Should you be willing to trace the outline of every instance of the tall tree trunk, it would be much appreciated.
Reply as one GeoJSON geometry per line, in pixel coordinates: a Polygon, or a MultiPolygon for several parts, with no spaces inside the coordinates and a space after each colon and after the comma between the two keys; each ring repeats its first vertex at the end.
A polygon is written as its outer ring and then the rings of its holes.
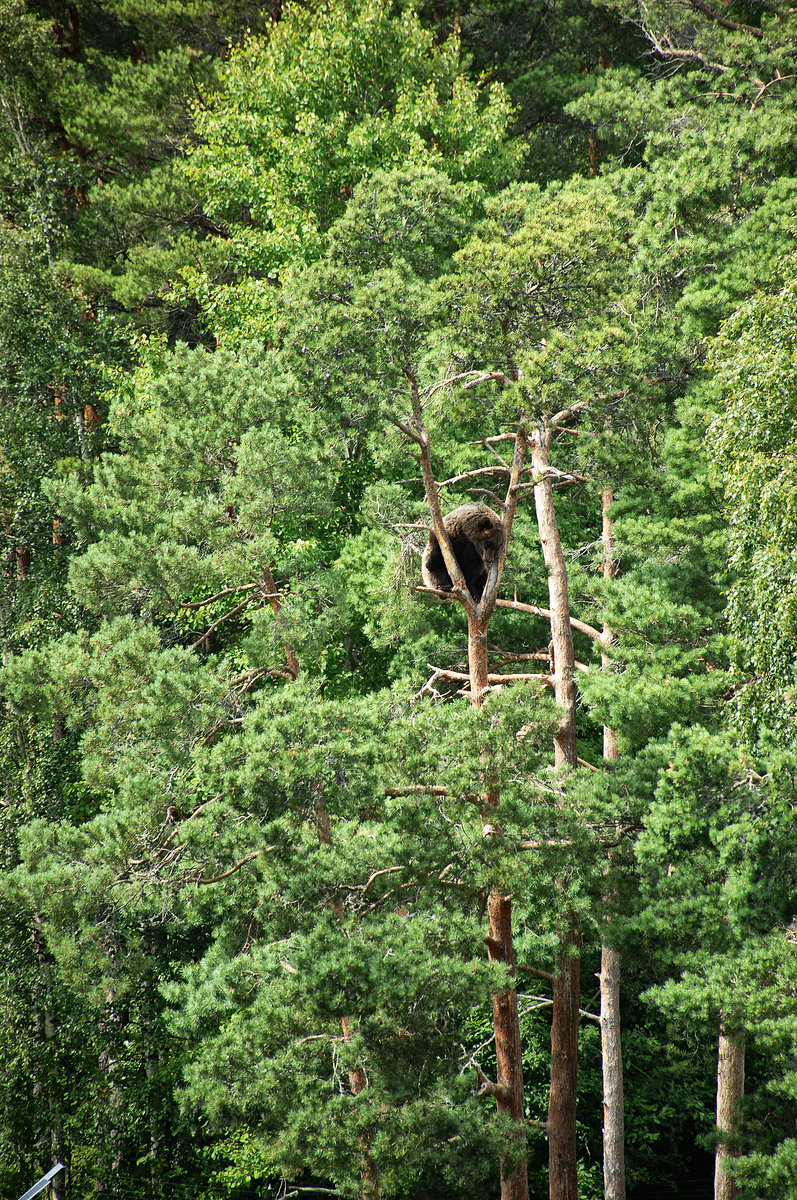
{"type": "Polygon", "coordinates": [[[577,751],[575,721],[577,693],[575,680],[576,672],[570,615],[567,571],[558,528],[551,482],[549,454],[550,430],[540,428],[530,440],[535,483],[534,490],[538,530],[548,577],[548,584],[551,632],[553,648],[553,671],[556,702],[561,711],[555,738],[555,767],[577,766],[577,751]]]}
{"type": "MultiPolygon", "coordinates": [[[[267,590],[267,597],[275,617],[278,629],[282,632],[284,619],[280,619],[280,613],[283,606],[282,598],[277,588],[273,575],[269,566],[265,563],[262,568],[263,577],[267,590]]],[[[292,680],[296,680],[300,672],[300,666],[298,658],[293,648],[286,639],[283,645],[288,671],[292,680]]]]}
{"type": "MultiPolygon", "coordinates": [[[[410,390],[414,427],[399,426],[418,445],[422,476],[433,525],[454,589],[468,616],[468,656],[471,702],[476,708],[482,705],[489,687],[487,630],[494,607],[519,494],[521,475],[527,444],[526,430],[521,422],[514,436],[514,451],[503,517],[504,543],[499,557],[491,566],[482,599],[476,604],[468,592],[461,569],[454,555],[445,529],[432,465],[429,434],[425,427],[417,382],[413,371],[406,369],[410,390]]],[[[501,1200],[528,1200],[528,1177],[523,1126],[524,1118],[522,1058],[516,988],[510,987],[493,997],[494,1030],[497,1059],[497,1079],[491,1082],[479,1071],[480,1094],[492,1094],[500,1112],[508,1112],[517,1125],[517,1154],[510,1149],[500,1157],[501,1200]]],[[[491,960],[505,962],[513,969],[510,898],[493,889],[488,898],[489,937],[488,952],[491,960]]],[[[486,777],[483,821],[485,836],[493,836],[492,810],[499,811],[500,797],[486,777]]]]}
{"type": "MultiPolygon", "coordinates": [[[[572,912],[566,910],[559,925],[559,943],[554,972],[551,1044],[551,1079],[547,1127],[549,1146],[549,1200],[577,1200],[576,1102],[580,984],[580,954],[581,938],[578,920],[572,912]]],[[[554,737],[556,767],[577,767],[575,658],[571,630],[567,573],[554,505],[549,456],[550,429],[540,427],[530,440],[535,484],[534,491],[538,528],[545,563],[547,567],[555,697],[560,710],[558,727],[554,737]]]]}
{"type": "MultiPolygon", "coordinates": [[[[492,997],[496,1056],[496,1078],[494,1084],[481,1076],[482,1091],[494,1095],[499,1112],[508,1114],[518,1129],[516,1151],[512,1144],[500,1157],[500,1200],[528,1200],[528,1180],[525,1141],[523,1136],[524,1104],[522,1065],[522,1051],[516,989],[511,986],[492,997]]],[[[505,963],[513,976],[515,964],[512,941],[511,898],[494,889],[488,896],[487,909],[489,928],[487,942],[489,960],[505,963]]],[[[468,645],[471,701],[475,708],[483,704],[488,685],[487,625],[489,619],[468,613],[468,645]]],[[[494,836],[495,828],[492,818],[497,816],[500,798],[497,792],[489,790],[488,779],[483,812],[483,829],[486,837],[494,836]]]]}
{"type": "Polygon", "coordinates": [[[740,1106],[744,1093],[745,1059],[745,1034],[729,1034],[721,1021],[718,1044],[717,1097],[716,1121],[719,1133],[715,1156],[714,1200],[734,1200],[737,1194],[736,1183],[725,1169],[729,1159],[735,1158],[739,1152],[731,1147],[733,1136],[738,1124],[740,1106]]]}
{"type": "Polygon", "coordinates": [[[577,917],[569,912],[561,922],[553,985],[553,1010],[551,1036],[551,1078],[547,1127],[549,1146],[549,1200],[577,1200],[576,1096],[580,986],[580,958],[581,936],[577,917]]]}
{"type": "Polygon", "coordinates": [[[600,992],[600,1022],[603,1076],[603,1152],[604,1200],[626,1200],[624,1148],[624,1099],[619,990],[620,978],[620,956],[617,950],[603,942],[601,949],[600,992]]]}
{"type": "MultiPolygon", "coordinates": [[[[504,991],[493,995],[493,1014],[496,1056],[496,1099],[498,1111],[507,1113],[516,1124],[518,1131],[516,1148],[511,1144],[501,1157],[501,1200],[528,1200],[527,1160],[523,1127],[524,1116],[522,1054],[516,988],[510,987],[504,991]]],[[[511,898],[494,891],[489,895],[487,908],[489,924],[488,952],[490,960],[502,962],[508,965],[513,974],[515,965],[512,942],[511,898]]]]}
{"type": "MultiPolygon", "coordinates": [[[[615,948],[607,944],[606,935],[610,922],[611,896],[604,897],[606,912],[602,934],[600,982],[600,1018],[603,1090],[603,1154],[604,1200],[625,1200],[626,1193],[624,1147],[624,1096],[620,1009],[620,954],[615,948]]],[[[609,511],[614,499],[613,490],[606,488],[602,494],[602,538],[604,555],[602,572],[605,579],[613,580],[617,573],[617,565],[614,556],[614,533],[609,511]]],[[[603,756],[608,762],[619,758],[616,735],[612,728],[603,726],[603,756]]],[[[603,634],[604,647],[609,645],[612,639],[611,631],[604,623],[603,634]]],[[[607,670],[610,660],[604,649],[601,655],[601,667],[607,670]]]]}

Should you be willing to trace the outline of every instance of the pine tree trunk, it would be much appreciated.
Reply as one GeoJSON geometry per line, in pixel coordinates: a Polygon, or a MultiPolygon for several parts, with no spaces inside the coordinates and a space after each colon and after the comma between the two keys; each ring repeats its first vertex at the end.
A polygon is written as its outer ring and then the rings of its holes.
{"type": "MultiPolygon", "coordinates": [[[[547,1126],[549,1145],[549,1200],[577,1200],[576,1099],[580,981],[580,953],[581,939],[577,918],[567,911],[560,922],[559,945],[554,972],[551,1042],[551,1080],[547,1126]]],[[[551,483],[549,456],[550,430],[538,429],[530,440],[535,484],[534,491],[538,529],[548,576],[553,669],[556,702],[561,710],[555,739],[555,767],[577,767],[575,658],[572,638],[566,565],[560,539],[551,483]]]]}
{"type": "MultiPolygon", "coordinates": [[[[624,1149],[624,1099],[620,1009],[620,953],[602,939],[600,983],[600,1017],[603,1088],[603,1152],[604,1200],[625,1200],[626,1194],[624,1149]]],[[[602,537],[604,556],[602,573],[605,579],[613,580],[618,572],[614,557],[614,533],[609,511],[614,498],[612,489],[604,489],[602,496],[602,537]]],[[[610,762],[619,758],[616,734],[609,726],[603,726],[603,757],[610,762]]],[[[611,642],[611,631],[605,624],[603,630],[604,646],[611,642]]],[[[610,661],[606,653],[601,652],[602,669],[607,669],[610,661]]],[[[605,897],[606,909],[610,909],[609,898],[605,897]]],[[[606,917],[603,924],[608,926],[610,918],[606,917]]]]}
{"type": "Polygon", "coordinates": [[[728,1160],[736,1156],[738,1151],[728,1147],[738,1123],[740,1105],[744,1094],[745,1058],[745,1040],[743,1034],[734,1035],[728,1034],[721,1022],[718,1045],[717,1096],[716,1118],[719,1135],[715,1156],[714,1200],[735,1200],[737,1189],[735,1182],[725,1169],[728,1160]]]}
{"type": "Polygon", "coordinates": [[[601,949],[600,993],[600,1021],[603,1075],[603,1152],[604,1200],[625,1200],[626,1193],[624,1151],[624,1100],[619,991],[620,977],[620,957],[618,951],[604,943],[601,949]]]}
{"type": "Polygon", "coordinates": [[[545,564],[547,568],[555,693],[556,702],[561,711],[558,728],[554,738],[556,767],[577,765],[577,752],[575,718],[577,696],[575,678],[576,672],[570,615],[567,571],[558,528],[551,483],[548,451],[550,436],[549,430],[537,430],[530,441],[535,482],[534,493],[538,528],[545,564]]]}
{"type": "MultiPolygon", "coordinates": [[[[498,1111],[507,1113],[518,1126],[517,1154],[506,1150],[500,1160],[500,1200],[528,1200],[527,1160],[523,1133],[524,1111],[522,1064],[522,1054],[516,988],[510,987],[506,991],[493,994],[493,1016],[496,1057],[495,1097],[498,1111]]],[[[488,897],[487,908],[489,925],[488,954],[490,960],[506,963],[514,973],[514,959],[512,943],[511,899],[494,889],[488,897]]],[[[481,706],[488,688],[487,619],[478,620],[469,612],[468,621],[468,646],[471,700],[475,707],[481,706]]],[[[484,829],[488,837],[493,831],[490,808],[498,809],[499,799],[497,794],[488,790],[484,816],[484,829]]]]}
{"type": "Polygon", "coordinates": [[[551,1078],[547,1127],[549,1144],[549,1200],[577,1200],[576,1098],[580,985],[580,953],[581,939],[577,919],[571,914],[560,926],[560,943],[556,961],[553,985],[553,1011],[551,1035],[551,1078]]]}
{"type": "MultiPolygon", "coordinates": [[[[498,1111],[507,1113],[518,1126],[517,1153],[512,1153],[512,1147],[501,1156],[501,1200],[528,1200],[527,1160],[522,1128],[524,1119],[522,1054],[516,989],[510,987],[505,992],[493,994],[493,1015],[496,1053],[496,1083],[499,1090],[496,1095],[498,1111]]],[[[506,963],[515,972],[512,939],[511,899],[493,890],[488,899],[489,938],[488,947],[490,960],[506,963]]]]}
{"type": "MultiPolygon", "coordinates": [[[[511,1141],[517,1145],[517,1153],[512,1146],[500,1157],[501,1200],[529,1200],[524,1128],[524,1112],[521,1045],[516,990],[510,987],[493,996],[494,1031],[497,1060],[497,1079],[489,1082],[480,1071],[481,1092],[495,1096],[499,1112],[507,1112],[518,1127],[511,1141]]],[[[527,443],[525,428],[520,424],[514,437],[515,447],[503,517],[505,540],[501,558],[492,566],[482,600],[476,605],[470,597],[461,599],[468,619],[468,655],[471,702],[475,707],[481,706],[489,689],[487,630],[494,606],[519,492],[521,474],[527,443]]],[[[461,570],[450,547],[443,523],[438,490],[432,467],[429,436],[425,427],[417,382],[412,370],[405,369],[410,384],[414,429],[404,428],[418,445],[425,492],[433,523],[455,591],[464,587],[461,570]]],[[[491,960],[506,962],[513,970],[511,918],[511,899],[494,889],[488,897],[489,934],[488,949],[491,960]]],[[[498,814],[500,798],[486,774],[483,819],[485,836],[493,836],[492,809],[498,814]]]]}

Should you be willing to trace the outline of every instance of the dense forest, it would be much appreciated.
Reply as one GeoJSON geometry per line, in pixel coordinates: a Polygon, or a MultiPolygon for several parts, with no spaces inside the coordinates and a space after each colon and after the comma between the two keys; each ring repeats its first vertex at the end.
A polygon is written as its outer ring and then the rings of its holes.
{"type": "Polygon", "coordinates": [[[257,1200],[325,1196],[365,1200],[640,1200],[674,1194],[730,1200],[797,1200],[797,255],[797,10],[777,0],[271,0],[0,0],[0,640],[0,851],[0,1194],[14,1200],[59,1161],[56,1200],[257,1200]]]}

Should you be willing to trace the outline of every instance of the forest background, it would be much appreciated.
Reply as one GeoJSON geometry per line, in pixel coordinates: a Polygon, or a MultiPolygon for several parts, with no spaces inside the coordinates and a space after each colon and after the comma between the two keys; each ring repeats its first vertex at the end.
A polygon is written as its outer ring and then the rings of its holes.
{"type": "Polygon", "coordinates": [[[491,0],[457,3],[248,4],[242,0],[0,0],[0,423],[2,874],[0,1192],[13,1198],[59,1160],[58,1198],[323,1196],[452,1200],[644,1196],[650,1182],[713,1186],[718,1197],[797,1197],[795,899],[797,771],[797,303],[793,236],[797,193],[797,12],[774,0],[491,0]],[[510,534],[478,606],[457,578],[448,598],[419,587],[429,523],[473,498],[491,505],[510,534]]]}

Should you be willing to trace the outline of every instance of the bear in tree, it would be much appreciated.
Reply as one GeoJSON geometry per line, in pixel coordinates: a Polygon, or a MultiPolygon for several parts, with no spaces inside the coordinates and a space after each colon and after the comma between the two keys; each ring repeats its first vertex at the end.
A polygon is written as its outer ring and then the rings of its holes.
{"type": "MultiPolygon", "coordinates": [[[[503,531],[500,517],[485,504],[469,501],[444,516],[444,526],[471,596],[477,601],[481,599],[488,576],[488,564],[497,559],[503,544],[503,531]]],[[[425,586],[434,590],[451,591],[453,585],[446,567],[438,540],[434,532],[430,530],[428,542],[423,554],[421,571],[425,586]]]]}

